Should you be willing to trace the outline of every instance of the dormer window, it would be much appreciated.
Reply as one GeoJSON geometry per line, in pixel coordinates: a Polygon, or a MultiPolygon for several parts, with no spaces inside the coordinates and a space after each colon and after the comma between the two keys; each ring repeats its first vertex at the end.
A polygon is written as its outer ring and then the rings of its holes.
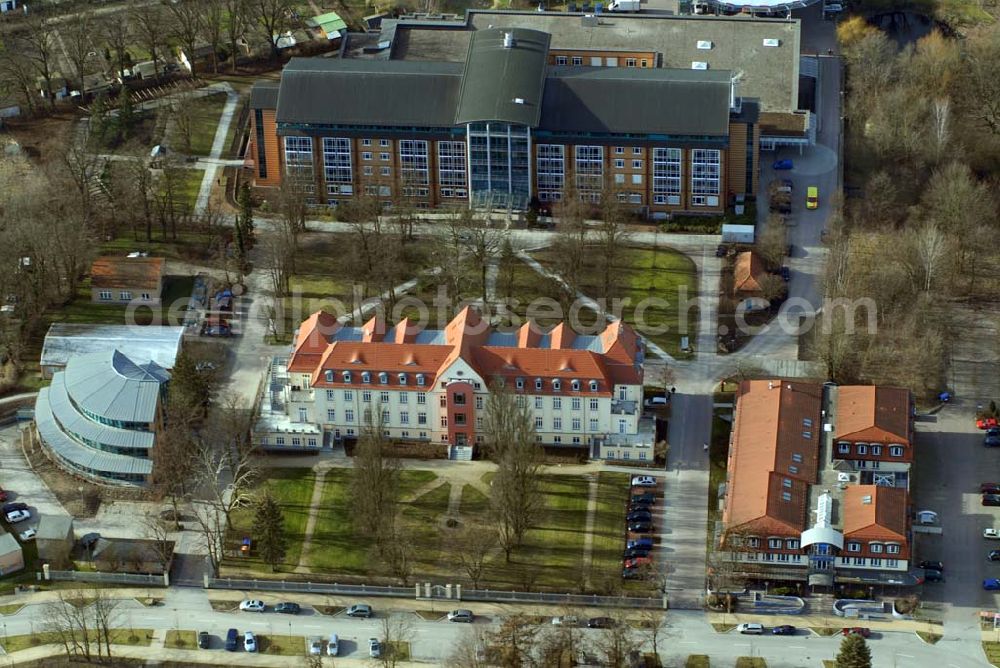
{"type": "Polygon", "coordinates": [[[580,389],[580,384],[579,380],[573,380],[571,386],[573,391],[579,391],[580,389]]]}
{"type": "Polygon", "coordinates": [[[871,542],[873,543],[869,543],[869,548],[872,553],[881,553],[883,550],[883,546],[881,543],[877,543],[871,542]]]}
{"type": "Polygon", "coordinates": [[[847,552],[861,552],[861,542],[849,542],[847,545],[847,552]]]}
{"type": "Polygon", "coordinates": [[[516,389],[521,390],[525,389],[524,388],[524,379],[520,377],[516,379],[516,389]]]}
{"type": "Polygon", "coordinates": [[[352,381],[352,376],[350,371],[343,371],[342,373],[343,381],[346,383],[351,383],[352,381]]]}
{"type": "Polygon", "coordinates": [[[370,383],[371,381],[371,373],[366,371],[362,373],[362,382],[365,383],[370,383]]]}
{"type": "Polygon", "coordinates": [[[327,382],[333,382],[334,378],[334,371],[332,370],[326,370],[324,374],[326,383],[327,382]]]}
{"type": "Polygon", "coordinates": [[[535,390],[538,391],[542,390],[543,384],[543,380],[540,378],[536,378],[535,383],[535,390]]]}
{"type": "Polygon", "coordinates": [[[556,379],[552,381],[552,387],[553,391],[557,391],[557,392],[561,390],[561,381],[558,379],[556,379]]]}
{"type": "Polygon", "coordinates": [[[399,373],[398,376],[398,380],[400,385],[406,385],[407,383],[407,374],[405,373],[399,373]]]}
{"type": "Polygon", "coordinates": [[[380,384],[387,384],[388,382],[388,374],[385,372],[380,372],[378,375],[380,384]]]}
{"type": "Polygon", "coordinates": [[[420,386],[424,386],[425,384],[425,378],[424,374],[418,374],[416,375],[417,385],[420,386]]]}
{"type": "Polygon", "coordinates": [[[598,382],[595,380],[591,380],[589,384],[590,388],[590,391],[595,392],[597,391],[598,387],[598,382]]]}

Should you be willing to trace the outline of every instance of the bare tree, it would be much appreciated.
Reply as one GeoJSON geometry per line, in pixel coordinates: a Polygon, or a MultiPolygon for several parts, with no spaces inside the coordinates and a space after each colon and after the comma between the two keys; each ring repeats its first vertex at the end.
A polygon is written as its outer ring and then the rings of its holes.
{"type": "Polygon", "coordinates": [[[225,557],[225,553],[227,529],[226,516],[222,509],[215,504],[210,503],[197,503],[193,505],[194,515],[202,545],[207,557],[214,577],[219,575],[221,565],[225,557]]]}
{"type": "Polygon", "coordinates": [[[585,272],[585,260],[590,239],[590,234],[586,224],[586,218],[589,208],[574,191],[568,190],[553,212],[559,221],[556,235],[552,246],[556,256],[556,270],[568,288],[567,303],[577,298],[577,293],[582,291],[582,285],[585,272]]]}
{"type": "MultiPolygon", "coordinates": [[[[203,0],[199,5],[204,38],[211,48],[211,53],[213,72],[217,74],[219,70],[219,54],[224,38],[226,18],[225,11],[225,0],[203,0]]],[[[235,61],[235,53],[231,55],[235,61]]]]}
{"type": "Polygon", "coordinates": [[[491,665],[496,665],[496,662],[489,660],[489,649],[487,645],[487,634],[484,630],[475,628],[462,635],[454,645],[445,662],[446,668],[485,668],[491,665]]]}
{"type": "Polygon", "coordinates": [[[100,637],[91,624],[86,608],[88,601],[83,592],[78,590],[59,590],[55,599],[46,605],[43,627],[47,631],[57,637],[64,648],[67,658],[82,657],[85,661],[90,662],[95,651],[100,652],[100,637]],[[98,648],[93,647],[93,643],[98,643],[98,648]]]}
{"type": "Polygon", "coordinates": [[[961,90],[963,95],[962,102],[968,116],[974,120],[979,126],[995,136],[1000,136],[1000,82],[990,67],[1000,60],[1000,32],[995,25],[981,30],[967,41],[961,69],[961,90]]]}
{"type": "Polygon", "coordinates": [[[179,527],[175,513],[173,522],[168,521],[152,513],[146,513],[143,517],[143,524],[145,536],[150,542],[153,554],[162,572],[168,572],[173,558],[174,542],[170,537],[172,525],[175,528],[179,527]]]}
{"type": "Polygon", "coordinates": [[[383,552],[388,566],[393,576],[399,579],[402,586],[408,586],[413,572],[415,557],[415,547],[412,534],[401,526],[395,525],[392,533],[384,542],[383,552]]]}
{"type": "Polygon", "coordinates": [[[414,637],[415,633],[410,617],[399,615],[386,615],[381,618],[381,631],[383,647],[379,663],[385,668],[394,668],[402,662],[409,660],[410,653],[409,646],[414,637]]]}
{"type": "Polygon", "coordinates": [[[53,81],[55,76],[56,58],[56,45],[53,39],[51,27],[47,25],[44,15],[40,13],[29,13],[23,24],[24,29],[15,43],[14,50],[24,53],[32,63],[37,74],[43,81],[45,95],[51,108],[55,107],[55,92],[53,88],[53,81]]]}
{"type": "Polygon", "coordinates": [[[28,116],[33,116],[36,110],[35,103],[37,93],[35,91],[35,77],[33,65],[25,53],[19,50],[9,51],[4,52],[0,58],[0,79],[3,83],[5,89],[12,91],[17,91],[19,99],[24,103],[28,116]]]}
{"type": "Polygon", "coordinates": [[[505,553],[505,558],[509,563],[512,550],[521,544],[526,533],[535,521],[542,502],[538,479],[541,462],[541,450],[535,438],[534,419],[527,409],[523,396],[516,396],[497,381],[487,400],[484,423],[487,454],[499,466],[491,483],[490,511],[499,542],[505,553]]]}
{"type": "Polygon", "coordinates": [[[252,19],[259,27],[263,36],[270,48],[272,60],[278,61],[280,53],[278,42],[283,33],[291,28],[291,13],[295,7],[295,0],[248,0],[252,19]]]}
{"type": "Polygon", "coordinates": [[[109,50],[115,59],[116,75],[120,77],[124,76],[124,72],[129,55],[128,48],[132,39],[131,24],[126,15],[119,13],[117,14],[109,14],[100,20],[96,27],[96,31],[107,44],[109,50]]]}
{"type": "Polygon", "coordinates": [[[231,71],[236,73],[239,49],[239,41],[243,39],[252,21],[249,0],[223,0],[225,21],[224,26],[230,49],[231,65],[231,71]]]}
{"type": "Polygon", "coordinates": [[[627,229],[627,213],[617,198],[606,195],[602,201],[602,219],[594,234],[594,238],[600,262],[602,281],[602,292],[600,296],[608,301],[617,295],[620,272],[616,270],[620,264],[626,246],[631,236],[627,229]]]}
{"type": "Polygon", "coordinates": [[[471,580],[472,588],[477,589],[485,573],[489,557],[497,546],[497,534],[491,527],[476,523],[470,523],[457,530],[450,538],[450,553],[454,555],[465,574],[471,580]]]}
{"type": "Polygon", "coordinates": [[[65,53],[72,66],[76,85],[81,94],[86,94],[84,77],[88,72],[88,61],[97,58],[94,36],[96,29],[96,25],[91,12],[85,11],[75,15],[72,21],[65,22],[58,30],[65,53]]]}
{"type": "Polygon", "coordinates": [[[763,228],[759,233],[755,245],[755,250],[770,268],[780,266],[787,250],[787,241],[785,225],[781,216],[777,214],[770,214],[763,228]]]}
{"type": "Polygon", "coordinates": [[[164,6],[159,4],[147,4],[133,0],[129,7],[129,14],[132,27],[133,35],[149,53],[154,68],[154,78],[159,78],[161,70],[158,63],[162,60],[162,50],[165,46],[165,40],[167,32],[167,19],[164,6]]]}
{"type": "Polygon", "coordinates": [[[250,505],[253,500],[253,487],[259,477],[259,468],[256,458],[257,450],[251,439],[251,412],[240,405],[238,398],[229,396],[223,398],[221,405],[216,406],[210,414],[196,448],[194,473],[209,493],[209,503],[224,516],[226,529],[232,525],[232,514],[236,509],[250,505]]]}
{"type": "Polygon", "coordinates": [[[359,528],[374,539],[378,550],[383,553],[391,538],[396,534],[395,520],[400,464],[399,459],[389,453],[390,444],[382,429],[381,406],[376,405],[373,416],[365,409],[365,426],[357,443],[351,477],[352,496],[355,500],[354,521],[359,524],[359,528]]]}
{"type": "Polygon", "coordinates": [[[191,74],[195,75],[195,51],[204,29],[204,5],[211,5],[211,1],[206,4],[205,0],[176,0],[166,4],[169,15],[168,21],[169,27],[169,33],[182,47],[185,51],[191,68],[191,74]]]}
{"type": "Polygon", "coordinates": [[[470,265],[479,271],[480,285],[480,295],[485,313],[488,306],[487,282],[488,266],[494,259],[501,247],[504,236],[501,230],[490,226],[490,220],[477,221],[471,209],[462,209],[451,221],[455,228],[452,233],[457,235],[470,265]]]}
{"type": "Polygon", "coordinates": [[[494,649],[495,663],[506,668],[525,668],[536,665],[535,654],[537,647],[537,638],[540,628],[528,617],[518,614],[503,617],[498,628],[487,635],[489,645],[494,649]]]}
{"type": "Polygon", "coordinates": [[[944,233],[935,222],[926,222],[919,228],[912,231],[911,236],[911,242],[916,258],[916,266],[912,267],[913,272],[917,277],[922,276],[922,291],[929,293],[932,287],[938,280],[947,260],[949,242],[944,233]]]}
{"type": "Polygon", "coordinates": [[[758,281],[760,288],[760,294],[767,301],[772,303],[785,295],[787,288],[785,281],[779,276],[775,274],[769,273],[760,277],[758,281]]]}
{"type": "Polygon", "coordinates": [[[98,655],[101,656],[101,645],[104,644],[104,655],[107,659],[111,659],[112,655],[111,647],[113,630],[117,625],[119,614],[120,599],[114,597],[110,590],[94,587],[88,591],[88,598],[92,600],[91,607],[93,618],[94,629],[96,633],[98,655]]]}
{"type": "Polygon", "coordinates": [[[669,631],[669,625],[667,616],[664,610],[652,609],[643,609],[639,614],[639,618],[641,631],[649,643],[651,651],[658,659],[659,655],[660,644],[669,631]]]}

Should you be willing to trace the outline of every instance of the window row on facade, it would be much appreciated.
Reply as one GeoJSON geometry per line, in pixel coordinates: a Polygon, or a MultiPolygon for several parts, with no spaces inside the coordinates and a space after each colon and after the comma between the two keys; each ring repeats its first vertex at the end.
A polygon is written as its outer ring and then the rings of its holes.
{"type": "MultiPolygon", "coordinates": [[[[840,442],[838,444],[838,455],[862,455],[881,456],[885,448],[880,444],[875,444],[840,442]]],[[[904,453],[904,446],[900,445],[892,445],[888,447],[888,454],[893,457],[902,457],[904,453]]]]}

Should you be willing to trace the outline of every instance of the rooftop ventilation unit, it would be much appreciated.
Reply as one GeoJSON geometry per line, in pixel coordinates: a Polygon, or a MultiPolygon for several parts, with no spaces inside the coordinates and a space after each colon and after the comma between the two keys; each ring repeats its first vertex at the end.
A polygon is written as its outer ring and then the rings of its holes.
{"type": "Polygon", "coordinates": [[[764,38],[763,41],[763,47],[779,47],[781,43],[780,39],[770,38],[764,38]]]}
{"type": "Polygon", "coordinates": [[[515,43],[514,35],[510,32],[505,32],[503,40],[503,48],[510,49],[514,47],[515,43]]]}
{"type": "Polygon", "coordinates": [[[696,45],[698,50],[711,50],[713,47],[713,42],[706,40],[698,40],[696,45]]]}
{"type": "Polygon", "coordinates": [[[691,69],[696,70],[708,70],[708,63],[703,61],[692,61],[691,65],[691,69]]]}

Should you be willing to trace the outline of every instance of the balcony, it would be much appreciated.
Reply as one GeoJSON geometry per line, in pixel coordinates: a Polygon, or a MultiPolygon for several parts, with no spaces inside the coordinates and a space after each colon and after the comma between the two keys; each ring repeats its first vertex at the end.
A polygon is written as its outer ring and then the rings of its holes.
{"type": "Polygon", "coordinates": [[[638,410],[638,402],[634,401],[624,401],[616,400],[611,402],[611,415],[636,415],[638,410]]]}
{"type": "Polygon", "coordinates": [[[291,386],[287,393],[287,403],[312,403],[315,397],[313,389],[302,389],[298,386],[291,386]]]}

